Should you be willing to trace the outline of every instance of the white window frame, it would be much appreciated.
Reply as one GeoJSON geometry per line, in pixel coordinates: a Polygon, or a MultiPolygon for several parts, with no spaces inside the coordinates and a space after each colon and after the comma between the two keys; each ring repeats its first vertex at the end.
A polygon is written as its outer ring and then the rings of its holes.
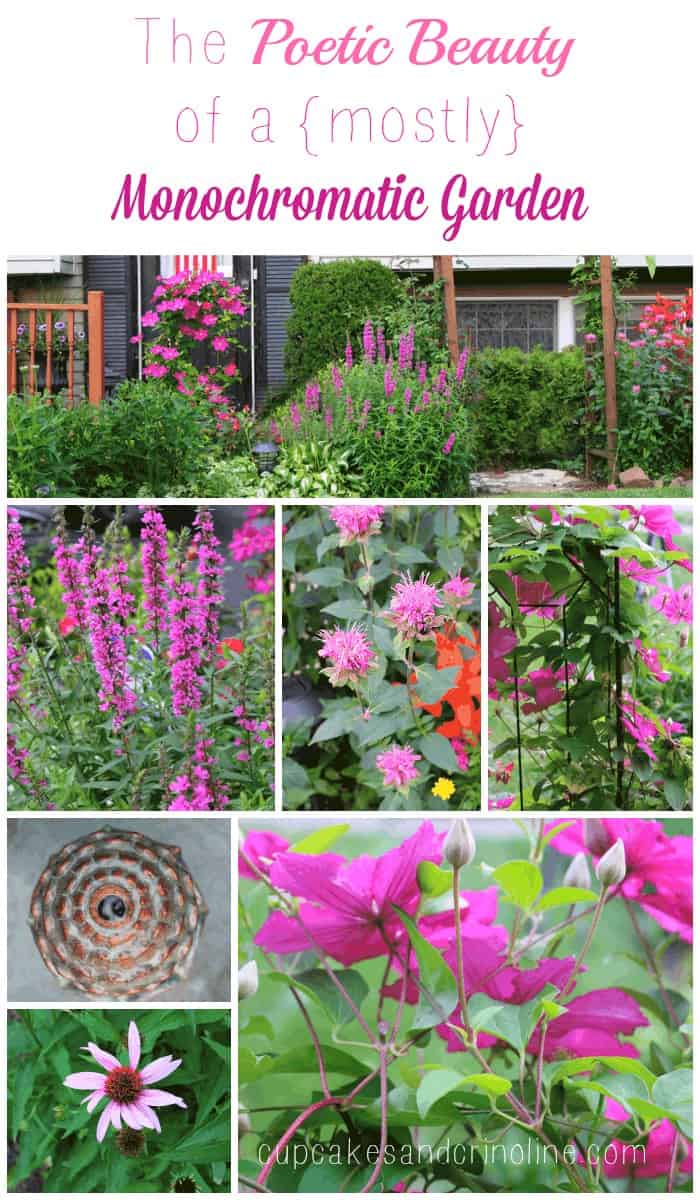
{"type": "Polygon", "coordinates": [[[478,293],[456,296],[457,306],[461,303],[500,303],[547,302],[555,305],[555,312],[554,349],[559,350],[574,343],[575,329],[573,325],[573,307],[571,299],[567,297],[539,294],[528,294],[485,295],[478,293]]]}

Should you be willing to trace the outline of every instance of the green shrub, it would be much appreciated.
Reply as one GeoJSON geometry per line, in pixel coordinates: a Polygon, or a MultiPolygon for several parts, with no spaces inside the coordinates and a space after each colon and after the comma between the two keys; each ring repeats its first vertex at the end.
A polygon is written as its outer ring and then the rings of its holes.
{"type": "Polygon", "coordinates": [[[361,259],[340,259],[326,263],[306,263],[295,272],[290,289],[291,314],[287,324],[287,340],[285,348],[285,370],[290,392],[303,384],[330,362],[343,357],[348,338],[357,357],[360,350],[364,323],[393,306],[401,304],[404,294],[400,280],[390,268],[377,261],[361,259]]]}
{"type": "Polygon", "coordinates": [[[8,475],[11,482],[11,496],[167,495],[185,481],[211,453],[214,445],[214,422],[208,407],[198,406],[164,383],[127,381],[118,390],[114,397],[97,408],[84,403],[71,406],[64,397],[8,397],[8,475]]]}
{"type": "MultiPolygon", "coordinates": [[[[302,474],[315,473],[316,465],[305,466],[312,446],[316,461],[321,468],[342,453],[356,480],[347,480],[355,494],[391,497],[467,496],[470,491],[469,473],[473,463],[471,410],[468,402],[471,374],[464,355],[457,366],[429,373],[425,363],[416,364],[411,330],[386,345],[386,357],[381,359],[373,329],[368,331],[367,346],[361,360],[349,367],[343,360],[320,372],[317,379],[307,385],[283,411],[279,410],[271,424],[271,435],[281,438],[288,459],[294,453],[303,455],[302,474]]],[[[291,494],[315,495],[304,488],[291,494]]]]}
{"type": "Polygon", "coordinates": [[[585,383],[582,351],[572,348],[558,353],[537,348],[527,354],[516,348],[485,350],[473,356],[471,364],[476,376],[473,414],[476,461],[481,465],[517,466],[560,465],[570,463],[583,453],[582,422],[585,398],[585,383]]]}

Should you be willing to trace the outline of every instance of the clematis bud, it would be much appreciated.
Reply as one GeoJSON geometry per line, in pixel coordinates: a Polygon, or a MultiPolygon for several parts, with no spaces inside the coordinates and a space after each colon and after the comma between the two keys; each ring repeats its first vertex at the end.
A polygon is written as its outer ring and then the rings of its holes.
{"type": "Polygon", "coordinates": [[[240,1138],[252,1131],[252,1125],[248,1113],[243,1109],[239,1108],[238,1115],[238,1134],[240,1138]]]}
{"type": "Polygon", "coordinates": [[[240,968],[238,974],[238,996],[239,1000],[247,999],[255,995],[258,989],[259,983],[258,967],[255,961],[250,961],[240,968]]]}
{"type": "Polygon", "coordinates": [[[444,845],[443,853],[446,862],[456,869],[469,865],[473,861],[476,851],[476,844],[467,821],[462,817],[454,820],[444,845]]]}
{"type": "Polygon", "coordinates": [[[564,876],[563,882],[564,886],[585,889],[590,888],[590,875],[587,857],[584,852],[579,852],[573,858],[564,876]]]}
{"type": "Polygon", "coordinates": [[[584,821],[584,841],[587,848],[593,855],[598,856],[603,855],[610,845],[610,840],[606,829],[601,820],[597,819],[588,819],[584,821]]]}
{"type": "Polygon", "coordinates": [[[621,883],[625,878],[627,870],[624,843],[618,838],[615,842],[600,859],[596,868],[596,875],[603,887],[610,887],[621,883]]]}

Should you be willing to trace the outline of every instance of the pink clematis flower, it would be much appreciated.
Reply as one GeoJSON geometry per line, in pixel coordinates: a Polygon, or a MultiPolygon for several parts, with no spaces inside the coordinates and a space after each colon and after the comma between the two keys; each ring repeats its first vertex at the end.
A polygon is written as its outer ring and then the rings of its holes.
{"type": "Polygon", "coordinates": [[[307,855],[290,852],[277,855],[270,869],[270,880],[275,887],[301,899],[299,921],[278,911],[271,913],[255,938],[255,943],[270,952],[286,954],[307,950],[312,939],[328,954],[344,965],[387,954],[387,948],[405,940],[405,932],[391,905],[413,916],[418,908],[420,893],[416,877],[418,865],[425,860],[440,864],[445,833],[437,834],[430,822],[424,822],[416,833],[401,845],[377,857],[363,855],[350,862],[334,854],[307,855]]]}
{"type": "MultiPolygon", "coordinates": [[[[544,1056],[546,1060],[593,1055],[618,1055],[637,1058],[638,1052],[632,1044],[618,1040],[620,1036],[633,1033],[635,1029],[649,1024],[638,1004],[621,990],[612,988],[595,990],[563,1001],[568,1011],[547,1024],[544,1056]]],[[[567,989],[575,963],[575,958],[542,958],[534,968],[522,969],[509,965],[506,955],[497,946],[463,937],[464,973],[466,998],[479,993],[504,1003],[519,1005],[534,999],[550,984],[559,989],[567,989]]],[[[438,1026],[437,1031],[446,1042],[449,1051],[461,1051],[464,1047],[462,1040],[449,1026],[462,1024],[458,1005],[446,1024],[438,1026]]],[[[539,1053],[541,1032],[538,1027],[528,1043],[528,1052],[539,1053]]],[[[451,970],[456,973],[456,950],[451,946],[443,956],[451,970]]],[[[479,1046],[495,1045],[497,1039],[482,1032],[478,1037],[479,1046]]]]}
{"type": "Polygon", "coordinates": [[[546,619],[557,618],[566,599],[563,595],[555,597],[550,586],[546,580],[538,581],[530,581],[511,573],[510,577],[514,585],[518,603],[524,615],[539,615],[546,619]]]}
{"type": "MultiPolygon", "coordinates": [[[[603,1173],[607,1178],[655,1178],[668,1176],[672,1161],[673,1149],[676,1132],[672,1123],[666,1119],[652,1126],[644,1147],[634,1146],[616,1139],[610,1142],[604,1158],[603,1173]]],[[[677,1157],[677,1170],[684,1174],[693,1174],[692,1152],[685,1138],[681,1138],[680,1151],[677,1157]]],[[[622,1105],[608,1097],[605,1103],[605,1115],[608,1120],[625,1123],[630,1116],[622,1105]]]]}
{"type": "Polygon", "coordinates": [[[248,833],[244,841],[242,848],[243,855],[239,856],[239,876],[258,880],[259,877],[251,867],[246,859],[262,874],[267,876],[271,867],[278,856],[289,849],[289,842],[282,837],[272,832],[262,831],[248,833]]]}
{"type": "Polygon", "coordinates": [[[582,851],[590,853],[595,863],[619,838],[624,842],[627,874],[619,889],[622,896],[636,903],[667,932],[675,932],[684,941],[692,944],[692,839],[684,835],[669,836],[658,821],[617,818],[597,821],[576,821],[554,836],[550,845],[558,852],[571,857],[582,851]]]}
{"type": "Polygon", "coordinates": [[[496,684],[500,682],[506,682],[512,678],[512,671],[510,666],[505,660],[505,656],[511,652],[517,645],[517,636],[514,631],[504,624],[505,618],[503,613],[495,601],[490,601],[489,606],[489,633],[488,664],[489,694],[492,699],[499,699],[499,693],[496,684]]]}
{"type": "Polygon", "coordinates": [[[136,1022],[130,1021],[128,1033],[128,1066],[122,1065],[117,1058],[91,1042],[85,1047],[96,1061],[107,1073],[83,1071],[68,1075],[63,1082],[65,1086],[91,1092],[81,1103],[87,1103],[87,1111],[92,1112],[105,1097],[108,1101],[97,1123],[96,1136],[98,1142],[102,1142],[110,1125],[120,1131],[122,1120],[132,1130],[149,1129],[160,1133],[161,1127],[155,1108],[170,1105],[186,1108],[186,1103],[179,1097],[169,1092],[155,1089],[150,1086],[172,1074],[181,1064],[181,1060],[173,1059],[170,1055],[157,1059],[139,1070],[141,1041],[136,1022]]]}

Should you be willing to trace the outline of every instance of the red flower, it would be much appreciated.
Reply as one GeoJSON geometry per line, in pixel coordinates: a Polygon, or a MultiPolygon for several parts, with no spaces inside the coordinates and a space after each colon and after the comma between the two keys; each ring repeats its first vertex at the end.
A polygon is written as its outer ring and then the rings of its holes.
{"type": "MultiPolygon", "coordinates": [[[[243,641],[235,637],[230,637],[224,639],[218,643],[217,648],[218,655],[223,655],[226,649],[237,654],[243,653],[244,645],[243,641]]],[[[225,667],[227,662],[227,658],[223,657],[217,660],[217,669],[221,669],[225,667]]]]}
{"type": "Polygon", "coordinates": [[[78,626],[78,622],[71,617],[66,615],[58,623],[59,632],[65,637],[74,630],[78,626]]]}

